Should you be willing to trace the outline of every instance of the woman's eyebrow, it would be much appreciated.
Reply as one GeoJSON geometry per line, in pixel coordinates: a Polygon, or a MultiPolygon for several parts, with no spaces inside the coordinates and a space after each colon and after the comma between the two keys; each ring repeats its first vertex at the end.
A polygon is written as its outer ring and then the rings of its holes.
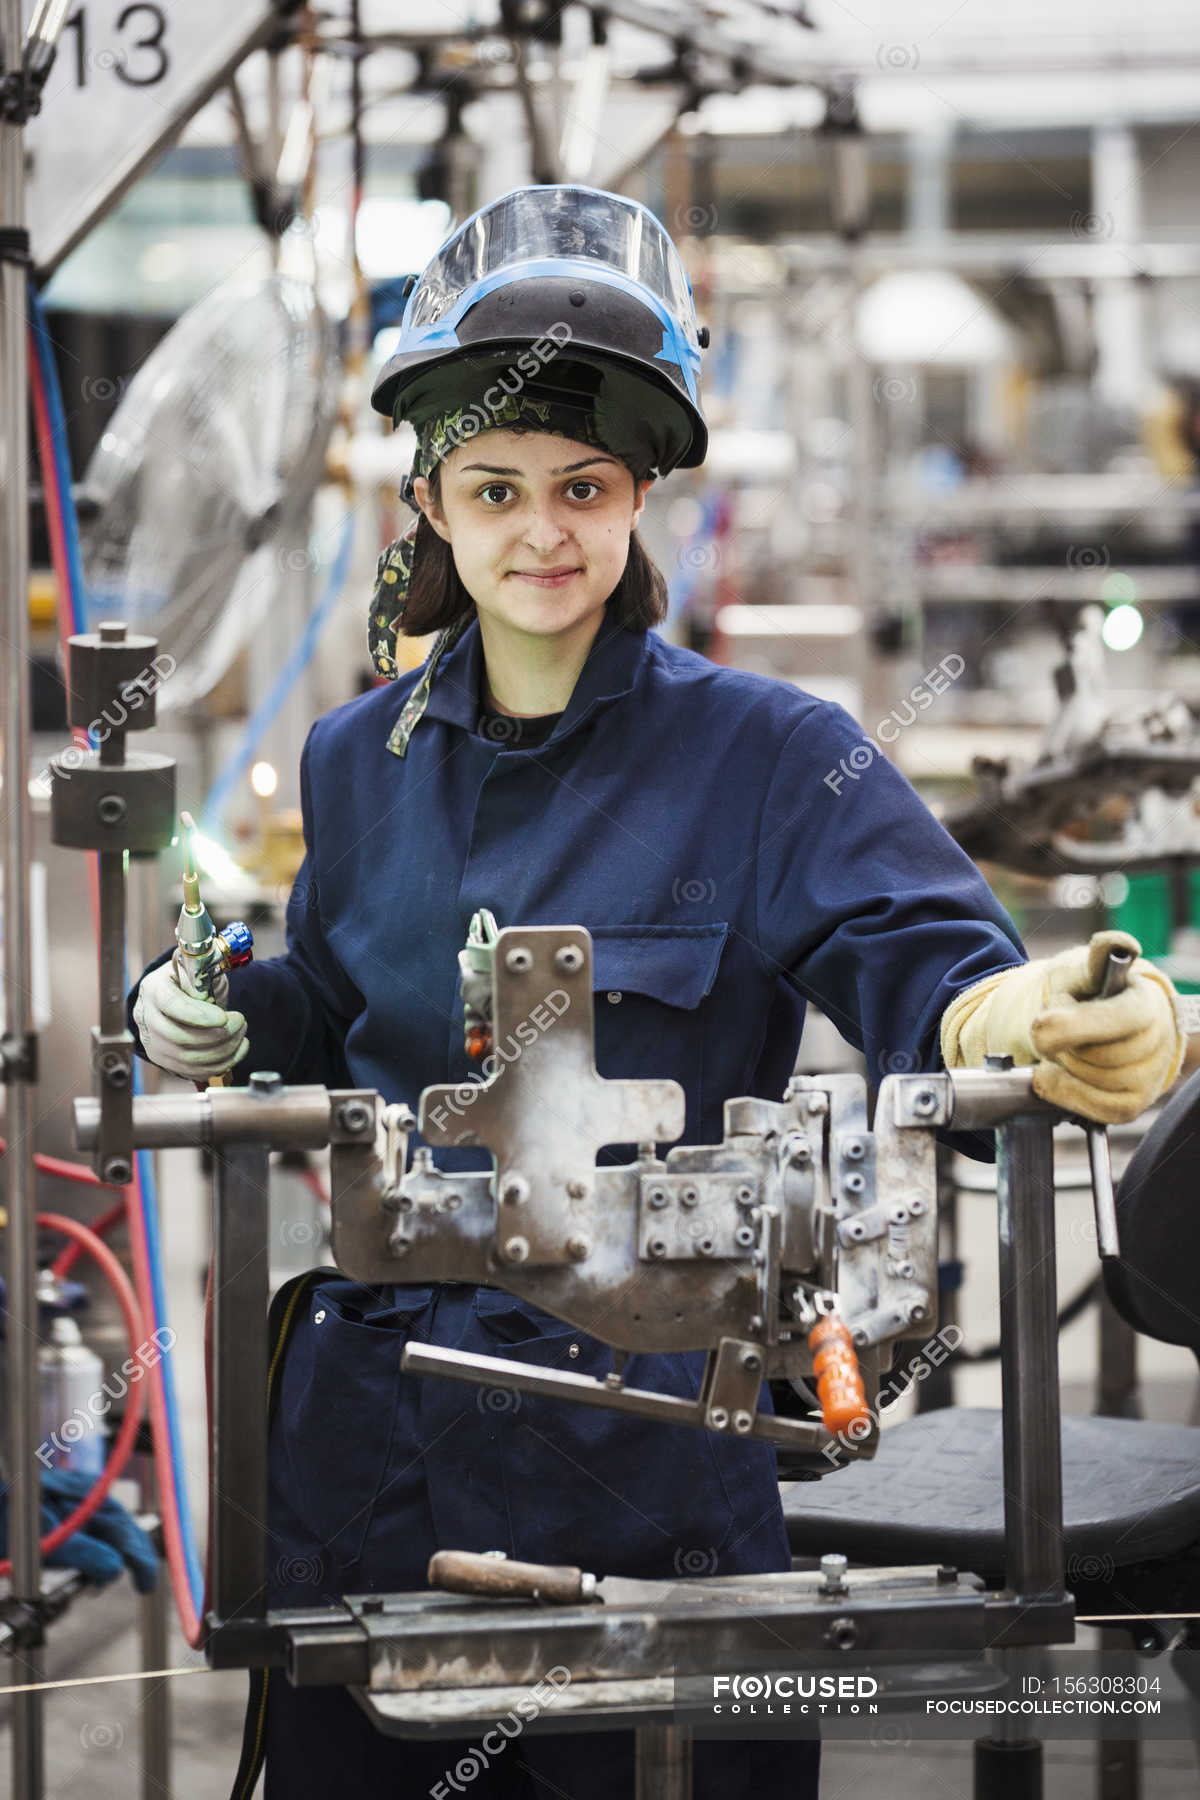
{"type": "MultiPolygon", "coordinates": [[[[460,465],[459,473],[465,473],[475,471],[507,476],[520,475],[524,472],[514,467],[510,467],[478,464],[460,465]]],[[[600,462],[615,463],[617,459],[604,456],[595,456],[567,466],[550,470],[551,475],[556,477],[571,473],[600,462]]]]}

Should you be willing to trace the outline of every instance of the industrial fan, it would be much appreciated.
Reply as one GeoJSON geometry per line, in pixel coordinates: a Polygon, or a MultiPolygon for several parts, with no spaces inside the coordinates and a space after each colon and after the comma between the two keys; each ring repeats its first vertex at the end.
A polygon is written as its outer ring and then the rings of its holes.
{"type": "Polygon", "coordinates": [[[327,442],[336,418],[339,370],[335,328],[320,309],[311,285],[275,273],[252,284],[224,284],[180,319],[131,381],[89,464],[83,484],[81,539],[88,629],[104,618],[123,618],[131,630],[152,635],[177,666],[158,694],[159,711],[178,711],[210,692],[262,619],[290,569],[274,543],[304,512],[322,475],[327,442]]]}

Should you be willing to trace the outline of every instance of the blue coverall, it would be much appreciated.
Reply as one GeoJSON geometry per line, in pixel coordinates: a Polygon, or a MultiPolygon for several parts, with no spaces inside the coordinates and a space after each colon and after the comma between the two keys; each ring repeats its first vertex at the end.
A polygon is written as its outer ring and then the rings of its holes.
{"type": "MultiPolygon", "coordinates": [[[[980,875],[901,776],[839,706],[619,626],[609,611],[565,710],[544,746],[520,750],[478,734],[483,646],[475,621],[445,659],[404,757],[388,741],[417,672],[362,695],[316,721],[300,763],[305,856],[288,905],[288,953],[232,972],[229,1005],[246,1013],[252,1050],[234,1075],[274,1068],[288,1081],[371,1087],[416,1109],[422,1087],[467,1079],[457,956],[475,909],[490,907],[500,924],[580,924],[593,934],[597,1070],[605,1077],[673,1077],[687,1094],[685,1142],[721,1142],[723,1100],[734,1095],[783,1096],[810,996],[865,1056],[869,1076],[939,1066],[938,1020],[955,993],[1024,957],[1016,930],[980,875]]],[[[421,1588],[433,1548],[469,1548],[647,1578],[788,1568],[773,1448],[530,1397],[501,1396],[397,1372],[406,1336],[603,1376],[612,1354],[599,1342],[497,1289],[448,1284],[370,1290],[333,1278],[317,1290],[290,1343],[271,1445],[272,1605],[311,1605],[352,1592],[421,1588]]],[[[423,1796],[468,1746],[381,1739],[342,1690],[293,1690],[273,1680],[268,1723],[268,1796],[423,1796]]],[[[609,1800],[632,1793],[632,1733],[523,1735],[470,1792],[609,1800]]],[[[697,1800],[783,1800],[816,1794],[816,1744],[695,1745],[697,1800]]],[[[627,1381],[694,1397],[704,1357],[702,1353],[631,1357],[627,1381]]],[[[436,1150],[445,1169],[491,1167],[486,1151],[436,1150]]],[[[633,1145],[602,1154],[627,1161],[633,1145]]]]}

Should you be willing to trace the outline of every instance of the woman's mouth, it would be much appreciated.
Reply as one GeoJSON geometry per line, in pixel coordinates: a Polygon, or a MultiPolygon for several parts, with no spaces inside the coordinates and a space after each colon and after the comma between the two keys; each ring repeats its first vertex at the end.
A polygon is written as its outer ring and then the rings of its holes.
{"type": "Polygon", "coordinates": [[[541,587],[558,587],[564,585],[573,575],[582,571],[574,567],[565,567],[560,569],[541,572],[523,571],[518,570],[509,572],[515,577],[541,587]]]}

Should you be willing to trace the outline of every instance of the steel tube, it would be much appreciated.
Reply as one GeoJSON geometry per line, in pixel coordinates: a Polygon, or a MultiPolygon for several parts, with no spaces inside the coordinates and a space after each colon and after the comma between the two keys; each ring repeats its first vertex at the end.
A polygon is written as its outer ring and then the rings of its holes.
{"type": "Polygon", "coordinates": [[[670,1725],[646,1724],[636,1729],[636,1752],[635,1800],[691,1800],[693,1789],[692,1735],[688,1729],[670,1725]]]}
{"type": "MultiPolygon", "coordinates": [[[[0,262],[0,448],[3,459],[3,642],[4,922],[4,982],[7,1034],[14,1052],[33,1046],[28,869],[31,845],[28,787],[29,764],[28,457],[26,335],[26,271],[19,261],[0,262]]],[[[35,1604],[40,1597],[38,1418],[33,1139],[33,1085],[28,1069],[7,1068],[6,1154],[3,1158],[6,1237],[8,1392],[9,1553],[12,1560],[11,1592],[15,1600],[35,1604]]],[[[26,1800],[40,1800],[44,1785],[42,1696],[36,1691],[13,1695],[12,1792],[26,1800]]],[[[25,226],[23,125],[0,119],[0,223],[11,229],[25,226]]],[[[5,71],[21,69],[21,0],[4,0],[0,20],[0,56],[5,71]]],[[[43,1677],[41,1644],[14,1652],[13,1681],[38,1682],[43,1677]]]]}
{"type": "MultiPolygon", "coordinates": [[[[248,1088],[208,1089],[201,1094],[140,1095],[133,1100],[133,1140],[136,1148],[162,1148],[261,1141],[275,1147],[320,1148],[329,1143],[331,1116],[329,1089],[313,1086],[282,1088],[277,1095],[262,1094],[248,1088]]],[[[94,1150],[99,1135],[100,1103],[93,1097],[78,1097],[74,1103],[75,1141],[81,1151],[94,1150]]]]}
{"type": "Polygon", "coordinates": [[[219,1621],[245,1621],[265,1614],[267,1567],[267,1485],[268,1149],[262,1143],[224,1148],[214,1156],[212,1236],[213,1396],[209,1507],[212,1535],[211,1612],[219,1621]]]}
{"type": "Polygon", "coordinates": [[[1050,1120],[1030,1116],[1005,1123],[997,1133],[997,1168],[1006,1576],[1009,1589],[1019,1597],[1060,1595],[1063,1591],[1063,1538],[1060,1405],[1057,1340],[1052,1126],[1050,1120]]]}

